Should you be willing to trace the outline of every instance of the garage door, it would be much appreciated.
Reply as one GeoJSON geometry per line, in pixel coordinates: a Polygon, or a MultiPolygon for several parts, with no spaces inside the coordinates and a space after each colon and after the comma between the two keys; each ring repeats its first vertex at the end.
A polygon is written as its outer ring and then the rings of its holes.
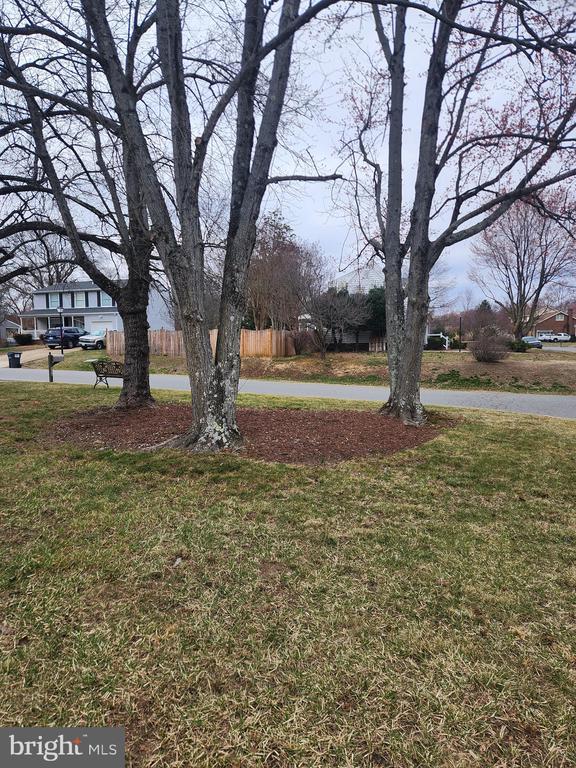
{"type": "Polygon", "coordinates": [[[94,333],[98,331],[103,331],[114,330],[114,322],[111,320],[107,320],[103,321],[93,321],[91,324],[91,332],[94,333]]]}

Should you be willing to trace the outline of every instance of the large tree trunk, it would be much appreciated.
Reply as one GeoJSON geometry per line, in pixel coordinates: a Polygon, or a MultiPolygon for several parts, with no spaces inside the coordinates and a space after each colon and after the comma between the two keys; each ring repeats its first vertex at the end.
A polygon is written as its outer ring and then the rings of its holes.
{"type": "Polygon", "coordinates": [[[209,452],[238,447],[241,442],[236,420],[234,404],[239,375],[239,343],[243,306],[233,302],[234,297],[239,298],[237,292],[223,289],[223,295],[228,299],[221,301],[221,309],[216,362],[211,348],[209,331],[205,319],[203,274],[201,269],[191,269],[189,265],[203,265],[203,255],[198,253],[194,259],[187,259],[182,252],[170,259],[172,264],[171,285],[177,304],[181,325],[191,391],[191,423],[187,432],[163,443],[159,447],[185,448],[194,452],[209,452]],[[238,342],[235,348],[232,340],[237,336],[238,342]]]}
{"type": "Polygon", "coordinates": [[[218,332],[213,379],[210,395],[209,407],[226,447],[239,447],[242,441],[236,418],[236,403],[240,374],[240,344],[241,328],[246,306],[246,292],[249,264],[256,237],[255,223],[246,224],[229,245],[223,277],[218,332]]]}
{"type": "Polygon", "coordinates": [[[400,321],[404,314],[404,309],[398,310],[387,333],[389,347],[390,395],[388,401],[383,408],[384,412],[399,418],[406,424],[413,426],[421,425],[427,420],[420,398],[420,376],[429,305],[427,259],[425,254],[413,253],[408,281],[409,286],[405,320],[400,321]]]}
{"type": "Polygon", "coordinates": [[[168,447],[178,447],[200,452],[217,450],[228,446],[226,436],[221,430],[213,408],[214,372],[213,353],[210,343],[209,331],[205,318],[203,262],[202,244],[198,240],[200,252],[190,259],[181,251],[170,257],[171,267],[171,286],[178,307],[191,392],[191,423],[187,432],[163,444],[168,447]]]}
{"type": "Polygon", "coordinates": [[[155,403],[150,391],[149,372],[149,357],[148,324],[146,306],[140,306],[129,309],[123,306],[118,309],[124,325],[125,350],[124,363],[125,370],[122,390],[116,408],[129,408],[150,406],[155,403]]]}
{"type": "Polygon", "coordinates": [[[398,370],[391,387],[388,401],[384,407],[384,412],[401,419],[405,424],[413,426],[421,426],[426,420],[425,412],[420,400],[420,376],[428,307],[427,299],[416,300],[410,299],[406,322],[406,334],[400,350],[398,370]]]}

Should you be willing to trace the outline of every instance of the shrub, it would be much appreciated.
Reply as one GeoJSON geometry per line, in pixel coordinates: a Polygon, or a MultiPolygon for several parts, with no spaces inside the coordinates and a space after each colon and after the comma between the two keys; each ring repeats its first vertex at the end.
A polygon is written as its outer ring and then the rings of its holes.
{"type": "Polygon", "coordinates": [[[315,350],[317,346],[313,337],[312,332],[304,330],[300,331],[292,331],[291,336],[293,342],[296,355],[311,352],[315,350]]]}
{"type": "Polygon", "coordinates": [[[489,326],[480,329],[476,334],[474,339],[468,346],[474,357],[478,362],[493,363],[498,362],[509,356],[510,352],[506,345],[506,339],[501,336],[499,330],[493,326],[489,326]]]}
{"type": "Polygon", "coordinates": [[[528,351],[529,345],[525,342],[521,340],[511,340],[508,344],[511,351],[516,352],[524,353],[528,351]]]}
{"type": "Polygon", "coordinates": [[[454,350],[465,349],[467,348],[467,342],[461,340],[457,338],[454,338],[450,340],[450,349],[454,350]]]}
{"type": "Polygon", "coordinates": [[[29,333],[14,333],[14,339],[18,345],[27,345],[32,344],[34,340],[33,338],[33,334],[29,333]]]}
{"type": "Polygon", "coordinates": [[[426,350],[430,350],[439,351],[445,349],[445,340],[440,337],[433,337],[428,338],[425,348],[426,350]]]}

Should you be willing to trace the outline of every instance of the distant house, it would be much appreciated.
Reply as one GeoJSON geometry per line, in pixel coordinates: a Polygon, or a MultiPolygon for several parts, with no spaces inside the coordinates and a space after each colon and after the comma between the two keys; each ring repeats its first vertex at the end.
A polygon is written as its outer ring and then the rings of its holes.
{"type": "MultiPolygon", "coordinates": [[[[122,320],[113,299],[91,281],[56,284],[36,291],[31,294],[32,308],[20,315],[21,330],[32,332],[36,339],[50,328],[60,327],[61,323],[66,327],[77,327],[83,329],[88,333],[94,333],[98,331],[123,330],[122,320]]],[[[151,330],[173,329],[173,322],[162,297],[156,289],[151,288],[148,310],[148,322],[151,330]]]]}
{"type": "Polygon", "coordinates": [[[8,339],[12,338],[15,333],[19,333],[20,329],[20,324],[17,316],[10,315],[0,316],[0,346],[4,346],[8,339]]]}
{"type": "MultiPolygon", "coordinates": [[[[340,273],[331,285],[339,290],[347,289],[349,293],[357,293],[368,294],[372,288],[383,288],[385,282],[383,265],[374,258],[364,265],[358,263],[356,267],[346,272],[340,273]]],[[[368,349],[374,352],[384,351],[386,347],[386,339],[366,329],[360,329],[358,335],[354,332],[348,332],[343,335],[343,343],[351,348],[368,349]]],[[[430,335],[429,321],[426,327],[426,341],[430,335]]],[[[406,278],[403,278],[403,286],[406,282],[406,278]]]]}
{"type": "Polygon", "coordinates": [[[569,307],[565,310],[546,308],[539,316],[531,330],[532,335],[537,336],[549,333],[569,333],[571,336],[576,335],[576,305],[569,307]]]}
{"type": "Polygon", "coordinates": [[[372,288],[384,286],[384,280],[383,265],[373,259],[367,264],[362,266],[358,263],[356,267],[346,272],[339,274],[333,282],[334,286],[338,289],[347,288],[349,293],[368,293],[372,288]]]}

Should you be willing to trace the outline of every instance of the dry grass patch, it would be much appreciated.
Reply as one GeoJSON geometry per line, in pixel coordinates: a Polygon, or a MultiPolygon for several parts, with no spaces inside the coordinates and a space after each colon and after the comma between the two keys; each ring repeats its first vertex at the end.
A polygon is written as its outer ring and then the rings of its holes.
{"type": "MultiPolygon", "coordinates": [[[[195,457],[176,453],[154,454],[61,447],[45,450],[38,439],[50,421],[96,405],[111,405],[115,394],[54,385],[47,407],[46,386],[1,384],[0,389],[0,539],[1,657],[0,721],[17,725],[114,724],[127,727],[128,766],[179,768],[198,766],[305,768],[521,766],[535,768],[576,764],[574,570],[576,555],[571,446],[576,437],[576,424],[557,420],[473,412],[436,439],[409,452],[326,467],[292,467],[229,456],[195,457]]],[[[288,407],[289,400],[252,398],[243,403],[288,407]]]]}

